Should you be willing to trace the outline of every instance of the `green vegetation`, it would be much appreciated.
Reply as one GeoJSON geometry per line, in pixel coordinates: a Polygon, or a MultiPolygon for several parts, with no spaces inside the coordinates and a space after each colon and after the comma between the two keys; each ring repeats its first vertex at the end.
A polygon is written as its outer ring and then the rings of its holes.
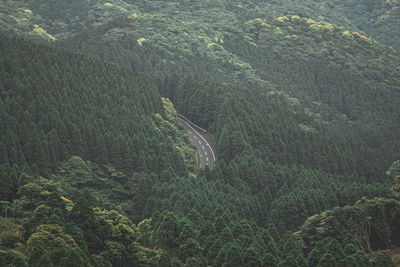
{"type": "MultiPolygon", "coordinates": [[[[193,210],[185,217],[169,212],[155,213],[152,219],[145,219],[134,226],[126,216],[111,208],[94,208],[88,205],[88,200],[82,197],[74,201],[45,190],[39,185],[31,183],[19,188],[16,198],[11,206],[10,218],[2,218],[0,224],[2,229],[0,259],[3,265],[10,264],[28,266],[63,266],[68,263],[77,266],[167,266],[173,265],[201,266],[205,261],[214,266],[228,264],[232,266],[240,266],[244,264],[264,266],[284,265],[305,266],[348,265],[371,266],[368,256],[363,253],[386,249],[399,245],[396,236],[400,230],[399,219],[400,202],[393,199],[363,199],[354,205],[326,211],[321,214],[310,217],[297,233],[288,232],[281,236],[274,226],[270,225],[265,228],[258,227],[253,220],[231,221],[229,215],[220,209],[205,217],[193,210]]],[[[379,252],[372,262],[372,266],[394,266],[391,258],[386,252],[379,252]]]]}
{"type": "Polygon", "coordinates": [[[1,226],[6,225],[7,229],[2,234],[0,256],[2,267],[12,263],[16,266],[53,266],[121,266],[128,262],[137,266],[148,266],[149,262],[156,261],[160,254],[158,250],[142,247],[137,241],[140,233],[137,227],[130,222],[127,218],[117,211],[90,207],[87,200],[81,197],[74,203],[68,201],[55,193],[44,190],[41,186],[31,183],[20,187],[17,198],[11,207],[13,219],[2,219],[1,226]],[[22,228],[24,231],[16,231],[12,228],[22,228]]]}
{"type": "Polygon", "coordinates": [[[394,266],[399,263],[400,176],[400,65],[398,31],[399,1],[205,1],[168,0],[118,1],[6,0],[0,7],[0,266],[394,266]],[[212,169],[198,170],[195,148],[177,120],[178,111],[206,130],[214,138],[217,161],[212,169]]]}
{"type": "Polygon", "coordinates": [[[390,1],[383,0],[377,1],[348,1],[336,0],[334,1],[330,1],[329,5],[330,9],[343,15],[353,24],[358,28],[384,43],[392,46],[399,51],[400,47],[398,18],[400,14],[400,2],[396,0],[390,1]]]}

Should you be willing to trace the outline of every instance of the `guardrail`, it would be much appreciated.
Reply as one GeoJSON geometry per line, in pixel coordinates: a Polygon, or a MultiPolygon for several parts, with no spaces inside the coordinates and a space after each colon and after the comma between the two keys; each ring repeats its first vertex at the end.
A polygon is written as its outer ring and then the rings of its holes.
{"type": "Polygon", "coordinates": [[[191,124],[195,127],[207,133],[208,132],[204,129],[191,122],[191,121],[182,115],[180,114],[178,114],[178,118],[179,117],[185,121],[192,130],[198,134],[209,147],[213,157],[215,163],[216,158],[213,150],[212,147],[206,139],[199,133],[189,124],[191,124]]]}
{"type": "Polygon", "coordinates": [[[204,129],[195,124],[188,119],[184,116],[180,114],[178,114],[178,118],[179,117],[183,119],[190,124],[191,124],[197,128],[205,132],[206,133],[208,132],[204,129]]]}

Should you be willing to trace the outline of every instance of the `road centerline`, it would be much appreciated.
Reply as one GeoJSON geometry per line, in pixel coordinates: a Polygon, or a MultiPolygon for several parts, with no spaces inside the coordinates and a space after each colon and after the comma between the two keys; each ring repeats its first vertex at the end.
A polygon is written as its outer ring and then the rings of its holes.
{"type": "MultiPolygon", "coordinates": [[[[197,152],[199,155],[199,168],[202,169],[202,167],[206,166],[206,165],[210,166],[214,164],[216,158],[215,157],[214,151],[205,138],[186,121],[180,117],[178,117],[178,119],[191,135],[192,139],[192,144],[193,142],[196,146],[198,151],[197,152]],[[212,155],[211,162],[208,156],[207,148],[205,147],[208,147],[211,152],[212,155]],[[205,156],[203,158],[203,154],[204,152],[205,156]],[[197,143],[194,141],[197,140],[197,143]],[[196,138],[199,137],[201,138],[196,138]]],[[[205,131],[204,129],[201,130],[205,131]]],[[[201,129],[200,126],[199,129],[201,129]]]]}

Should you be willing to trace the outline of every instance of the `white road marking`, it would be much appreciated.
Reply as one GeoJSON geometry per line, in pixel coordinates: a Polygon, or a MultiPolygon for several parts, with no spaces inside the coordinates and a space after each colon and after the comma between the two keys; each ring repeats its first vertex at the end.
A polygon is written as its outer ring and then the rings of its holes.
{"type": "Polygon", "coordinates": [[[197,139],[197,136],[194,136],[195,139],[197,139]]]}
{"type": "Polygon", "coordinates": [[[200,140],[198,140],[198,143],[201,144],[200,140]]]}
{"type": "Polygon", "coordinates": [[[205,155],[209,155],[208,154],[205,150],[205,155]]]}
{"type": "Polygon", "coordinates": [[[209,159],[207,156],[207,161],[208,163],[209,159]]]}
{"type": "Polygon", "coordinates": [[[203,151],[205,149],[203,145],[202,147],[203,151]]]}
{"type": "MultiPolygon", "coordinates": [[[[194,128],[193,130],[193,127],[185,121],[183,122],[186,122],[189,127],[203,139],[206,144],[206,146],[209,146],[208,142],[206,141],[204,137],[199,134],[194,128]]],[[[214,161],[215,161],[216,158],[214,152],[211,147],[210,145],[210,150],[211,150],[214,161]]],[[[198,127],[201,129],[203,128],[198,127]]],[[[203,130],[206,132],[204,129],[203,130]]]]}

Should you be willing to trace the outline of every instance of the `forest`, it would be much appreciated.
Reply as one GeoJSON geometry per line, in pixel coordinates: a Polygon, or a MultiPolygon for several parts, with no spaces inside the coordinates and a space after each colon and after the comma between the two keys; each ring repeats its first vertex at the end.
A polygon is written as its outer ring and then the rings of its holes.
{"type": "Polygon", "coordinates": [[[339,266],[400,266],[400,108],[399,5],[398,1],[349,1],[335,0],[275,1],[197,0],[89,1],[7,0],[0,4],[0,266],[339,266]],[[207,131],[214,139],[217,160],[212,168],[197,169],[198,155],[184,128],[177,120],[177,114],[182,114],[207,131]]]}

